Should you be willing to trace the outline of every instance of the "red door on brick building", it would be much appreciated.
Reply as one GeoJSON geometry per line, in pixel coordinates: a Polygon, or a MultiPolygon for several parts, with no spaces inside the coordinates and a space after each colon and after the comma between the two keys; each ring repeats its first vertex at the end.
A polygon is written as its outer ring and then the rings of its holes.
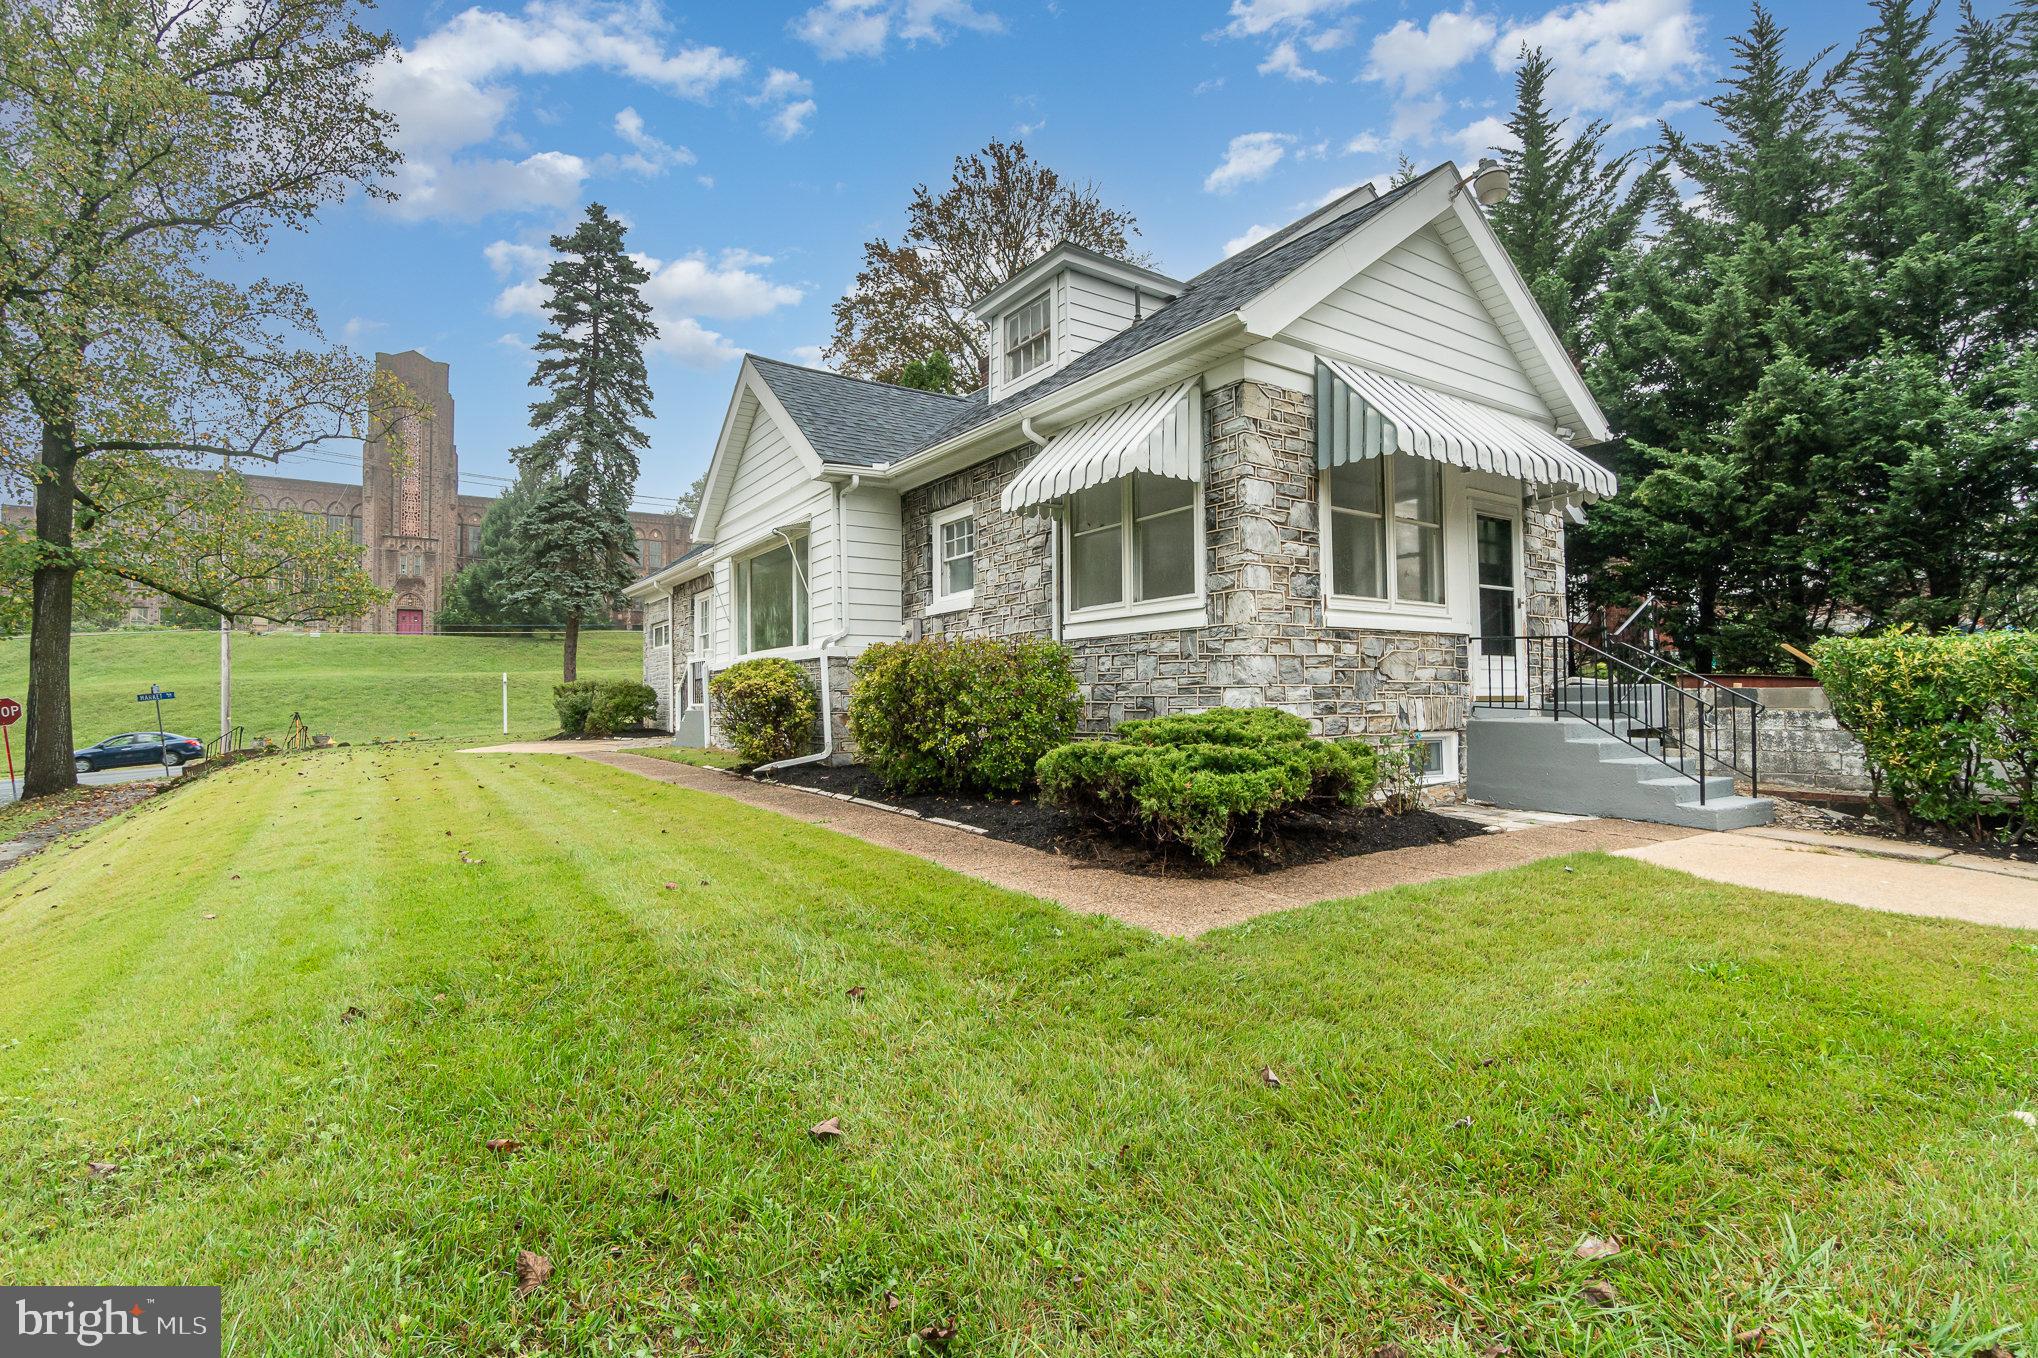
{"type": "Polygon", "coordinates": [[[396,632],[400,635],[420,635],[424,633],[423,616],[423,609],[396,609],[396,632]]]}

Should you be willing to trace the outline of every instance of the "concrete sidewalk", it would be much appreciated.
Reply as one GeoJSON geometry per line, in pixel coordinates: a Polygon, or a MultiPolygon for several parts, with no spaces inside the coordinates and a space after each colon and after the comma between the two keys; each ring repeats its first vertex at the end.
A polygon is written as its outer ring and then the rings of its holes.
{"type": "Polygon", "coordinates": [[[722,796],[836,830],[944,866],[999,886],[1057,902],[1079,913],[1107,915],[1136,926],[1169,935],[1190,936],[1260,915],[1401,885],[1483,873],[1576,852],[1622,849],[1696,833],[1674,827],[1585,819],[1483,835],[1453,843],[1392,850],[1261,874],[1218,878],[1144,876],[1079,863],[1059,856],[872,807],[631,753],[551,742],[516,748],[516,753],[564,753],[623,769],[657,781],[722,796]]]}
{"type": "Polygon", "coordinates": [[[1620,854],[1722,883],[1821,898],[1867,909],[2038,930],[2038,867],[1898,842],[1803,831],[1762,829],[1705,835],[1620,849],[1620,854]]]}

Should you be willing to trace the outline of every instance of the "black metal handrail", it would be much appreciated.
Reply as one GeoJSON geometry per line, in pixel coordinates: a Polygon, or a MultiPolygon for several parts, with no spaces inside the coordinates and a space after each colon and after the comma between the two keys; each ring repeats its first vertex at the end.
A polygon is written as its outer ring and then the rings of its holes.
{"type": "Polygon", "coordinates": [[[205,744],[206,757],[216,757],[235,752],[242,748],[244,737],[244,727],[235,726],[205,744]]]}
{"type": "Polygon", "coordinates": [[[1620,740],[1674,772],[1695,781],[1701,805],[1708,799],[1707,777],[1727,773],[1748,779],[1752,791],[1759,791],[1759,720],[1761,703],[1627,642],[1601,647],[1564,633],[1539,636],[1483,636],[1471,640],[1484,674],[1474,703],[1547,713],[1554,721],[1573,716],[1620,740]]]}

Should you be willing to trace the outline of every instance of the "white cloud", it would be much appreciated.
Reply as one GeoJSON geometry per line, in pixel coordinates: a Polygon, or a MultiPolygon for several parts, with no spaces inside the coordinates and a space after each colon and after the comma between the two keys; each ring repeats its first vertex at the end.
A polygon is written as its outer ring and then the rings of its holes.
{"type": "Polygon", "coordinates": [[[1034,121],[1025,121],[1014,124],[1013,135],[1021,139],[1033,136],[1041,131],[1048,125],[1045,117],[1034,121]]]}
{"type": "Polygon", "coordinates": [[[800,99],[782,106],[767,120],[766,125],[771,134],[780,140],[789,140],[807,131],[806,124],[816,110],[816,102],[811,99],[800,99]]]}
{"type": "Polygon", "coordinates": [[[768,70],[766,78],[753,100],[757,103],[772,102],[806,96],[812,93],[811,83],[794,71],[773,67],[768,70]]]}
{"type": "Polygon", "coordinates": [[[1257,37],[1276,30],[1310,29],[1320,19],[1350,8],[1356,0],[1232,0],[1225,32],[1234,37],[1257,37]]]}
{"type": "Polygon", "coordinates": [[[1224,247],[1224,255],[1228,257],[1255,244],[1273,234],[1278,227],[1254,223],[1243,233],[1226,241],[1224,247]]]}
{"type": "Polygon", "coordinates": [[[1215,193],[1229,193],[1241,185],[1264,178],[1286,155],[1288,146],[1295,140],[1292,135],[1270,132],[1256,132],[1235,136],[1230,140],[1224,159],[1204,180],[1204,191],[1215,193]]]}
{"type": "MultiPolygon", "coordinates": [[[[545,150],[519,159],[455,160],[455,153],[499,138],[511,146],[521,141],[502,127],[518,96],[512,78],[559,75],[590,68],[604,70],[679,97],[704,100],[748,69],[746,61],[710,44],[668,44],[660,12],[651,4],[571,4],[558,0],[534,0],[515,14],[473,6],[432,31],[374,72],[375,99],[398,118],[397,144],[407,158],[393,185],[403,198],[390,209],[401,217],[451,216],[471,219],[495,211],[551,208],[572,201],[590,168],[579,156],[545,150]]],[[[645,169],[659,162],[641,147],[635,156],[617,161],[626,168],[645,169]]],[[[684,148],[667,148],[668,157],[681,157],[684,148]]]]}
{"type": "Polygon", "coordinates": [[[1458,161],[1468,168],[1484,157],[1490,156],[1495,148],[1513,148],[1519,144],[1504,120],[1497,116],[1488,115],[1456,131],[1451,137],[1456,149],[1458,161]]]}
{"type": "Polygon", "coordinates": [[[1434,13],[1425,28],[1404,19],[1373,38],[1364,77],[1396,87],[1405,98],[1429,91],[1444,76],[1485,50],[1497,31],[1494,20],[1475,12],[1469,3],[1459,10],[1434,13]]]}
{"type": "Polygon", "coordinates": [[[617,135],[634,148],[635,154],[619,159],[620,166],[645,174],[658,174],[671,165],[687,165],[695,163],[697,158],[686,146],[669,145],[649,132],[641,115],[632,106],[626,106],[615,115],[613,126],[617,135]]]}
{"type": "MultiPolygon", "coordinates": [[[[701,322],[703,318],[722,321],[751,319],[800,303],[804,294],[799,288],[773,281],[762,272],[773,263],[772,257],[735,246],[711,258],[701,251],[668,262],[642,253],[632,256],[651,276],[642,291],[661,333],[650,349],[694,366],[715,366],[740,356],[741,350],[701,322]]],[[[546,295],[541,278],[554,257],[548,248],[499,239],[484,248],[484,257],[504,284],[492,308],[498,316],[542,316],[546,295]]]]}
{"type": "Polygon", "coordinates": [[[473,221],[495,212],[571,207],[590,169],[584,159],[566,152],[545,151],[517,160],[493,158],[455,160],[409,159],[399,169],[394,183],[401,197],[387,209],[401,219],[444,218],[473,221]]]}
{"type": "Polygon", "coordinates": [[[366,336],[387,328],[386,322],[355,316],[349,318],[342,327],[341,333],[344,342],[350,345],[357,343],[366,336]]]}
{"type": "Polygon", "coordinates": [[[1564,112],[1618,109],[1626,95],[1684,83],[1701,73],[1704,64],[1699,45],[1700,25],[1689,0],[1595,0],[1589,3],[1561,5],[1530,21],[1511,23],[1491,46],[1491,59],[1495,71],[1511,72],[1523,46],[1543,49],[1554,65],[1548,94],[1553,105],[1564,112]]]}
{"type": "Polygon", "coordinates": [[[894,36],[905,42],[945,43],[956,30],[992,33],[1003,31],[1003,22],[995,13],[979,10],[968,0],[822,0],[788,25],[795,36],[809,45],[825,60],[880,56],[894,36]]]}
{"type": "Polygon", "coordinates": [[[514,331],[500,334],[494,342],[495,345],[520,352],[528,349],[530,343],[521,335],[514,331]]]}
{"type": "Polygon", "coordinates": [[[822,363],[825,351],[823,346],[814,344],[794,346],[790,351],[790,357],[796,362],[812,367],[819,367],[822,363]]]}
{"type": "Polygon", "coordinates": [[[1294,39],[1284,39],[1272,49],[1267,57],[1257,68],[1259,75],[1280,75],[1295,81],[1314,83],[1327,83],[1327,78],[1321,72],[1311,68],[1300,58],[1294,39]]]}
{"type": "Polygon", "coordinates": [[[1201,81],[1193,87],[1192,94],[1198,96],[1215,92],[1224,88],[1227,79],[1221,75],[1201,81]]]}
{"type": "Polygon", "coordinates": [[[1404,146],[1430,142],[1435,139],[1437,125],[1446,110],[1445,100],[1439,98],[1400,101],[1396,102],[1388,136],[1389,144],[1404,146]]]}
{"type": "Polygon", "coordinates": [[[1343,153],[1347,155],[1364,154],[1380,154],[1388,148],[1384,139],[1371,132],[1364,132],[1353,137],[1344,144],[1343,153]]]}

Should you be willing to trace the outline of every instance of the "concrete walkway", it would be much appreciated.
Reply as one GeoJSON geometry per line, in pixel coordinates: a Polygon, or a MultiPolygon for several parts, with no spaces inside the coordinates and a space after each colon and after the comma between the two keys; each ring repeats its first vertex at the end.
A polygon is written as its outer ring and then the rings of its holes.
{"type": "Polygon", "coordinates": [[[1079,913],[1106,915],[1165,935],[1190,936],[1267,913],[1401,885],[1482,873],[1575,852],[1626,849],[1691,835],[1690,830],[1609,820],[1573,820],[1475,837],[1450,844],[1413,847],[1256,875],[1221,878],[1141,876],[1077,863],[1059,856],[872,807],[617,750],[542,741],[502,752],[569,754],[635,773],[657,781],[726,797],[846,833],[1000,886],[1057,902],[1079,913]]]}
{"type": "Polygon", "coordinates": [[[1633,846],[1617,850],[1623,855],[1727,884],[1816,897],[1868,909],[2038,930],[2038,866],[1865,837],[1772,828],[1762,828],[1633,846]]]}

